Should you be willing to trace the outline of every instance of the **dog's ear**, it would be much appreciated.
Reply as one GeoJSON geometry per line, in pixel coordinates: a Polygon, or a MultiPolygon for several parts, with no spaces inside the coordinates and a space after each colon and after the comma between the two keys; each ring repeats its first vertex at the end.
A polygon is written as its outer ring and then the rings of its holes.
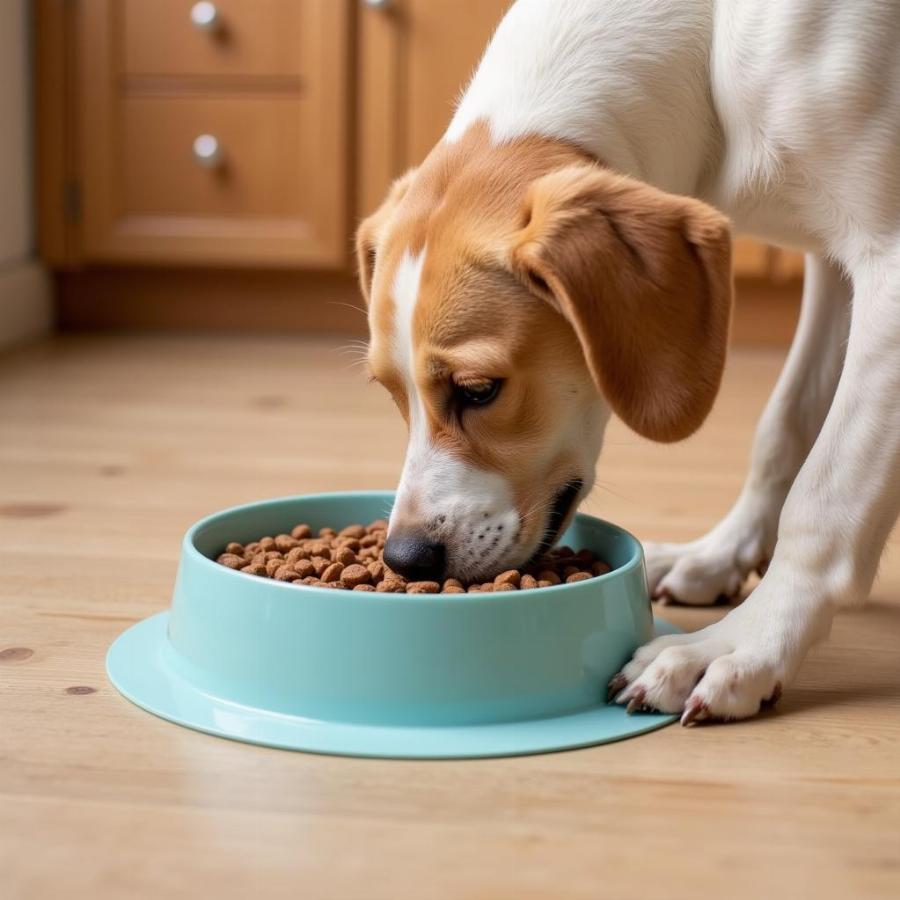
{"type": "Polygon", "coordinates": [[[412,169],[393,182],[382,205],[359,225],[356,234],[356,253],[361,291],[367,304],[369,303],[381,231],[383,227],[407,191],[415,175],[416,169],[412,169]]]}
{"type": "Polygon", "coordinates": [[[688,436],[702,424],[717,394],[726,355],[731,306],[731,245],[727,219],[707,205],[689,198],[672,195],[594,165],[571,166],[541,177],[528,188],[521,228],[515,236],[511,257],[512,269],[533,291],[556,307],[573,327],[594,380],[612,408],[635,432],[657,441],[674,441],[688,436]]]}

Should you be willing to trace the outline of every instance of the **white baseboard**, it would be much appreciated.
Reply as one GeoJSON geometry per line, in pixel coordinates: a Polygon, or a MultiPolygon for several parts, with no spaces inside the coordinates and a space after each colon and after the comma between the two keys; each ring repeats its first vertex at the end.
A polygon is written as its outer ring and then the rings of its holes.
{"type": "Polygon", "coordinates": [[[0,349],[34,338],[52,330],[54,317],[50,279],[41,265],[32,259],[0,266],[0,349]]]}

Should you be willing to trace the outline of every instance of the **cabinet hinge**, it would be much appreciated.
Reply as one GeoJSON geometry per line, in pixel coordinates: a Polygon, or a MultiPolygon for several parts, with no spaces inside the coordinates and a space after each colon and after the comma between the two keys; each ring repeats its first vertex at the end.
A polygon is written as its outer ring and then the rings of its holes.
{"type": "Polygon", "coordinates": [[[62,200],[64,217],[68,222],[76,222],[80,220],[82,203],[80,182],[73,180],[69,180],[64,183],[62,200]]]}

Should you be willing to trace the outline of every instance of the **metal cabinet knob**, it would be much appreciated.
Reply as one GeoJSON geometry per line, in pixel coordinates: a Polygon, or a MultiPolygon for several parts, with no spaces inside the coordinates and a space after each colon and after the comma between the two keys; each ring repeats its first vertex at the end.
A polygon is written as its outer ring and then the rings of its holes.
{"type": "Polygon", "coordinates": [[[210,168],[214,168],[220,165],[223,159],[223,152],[219,141],[215,136],[208,134],[201,134],[193,141],[193,155],[198,164],[204,167],[210,168]]]}
{"type": "Polygon", "coordinates": [[[219,11],[214,3],[203,0],[203,2],[197,2],[192,5],[190,12],[190,18],[193,25],[200,30],[209,31],[213,31],[219,27],[221,19],[219,11]]]}

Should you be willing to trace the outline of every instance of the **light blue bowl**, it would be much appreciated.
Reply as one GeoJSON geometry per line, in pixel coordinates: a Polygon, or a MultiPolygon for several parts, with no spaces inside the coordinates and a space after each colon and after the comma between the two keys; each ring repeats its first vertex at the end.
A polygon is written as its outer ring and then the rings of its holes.
{"type": "Polygon", "coordinates": [[[622,528],[580,513],[563,537],[564,544],[589,548],[614,567],[610,573],[587,581],[524,592],[452,595],[381,594],[313,588],[249,576],[213,562],[228,541],[244,542],[288,531],[298,522],[337,528],[386,516],[394,495],[387,492],[350,492],[282,498],[232,508],[202,519],[185,534],[172,609],[129,628],[111,647],[106,665],[113,684],[139,706],[172,721],[221,736],[287,748],[367,756],[456,757],[520,754],[600,743],[651,730],[674,720],[664,715],[627,716],[622,708],[605,705],[606,684],[640,644],[655,636],[640,544],[622,528]]]}

